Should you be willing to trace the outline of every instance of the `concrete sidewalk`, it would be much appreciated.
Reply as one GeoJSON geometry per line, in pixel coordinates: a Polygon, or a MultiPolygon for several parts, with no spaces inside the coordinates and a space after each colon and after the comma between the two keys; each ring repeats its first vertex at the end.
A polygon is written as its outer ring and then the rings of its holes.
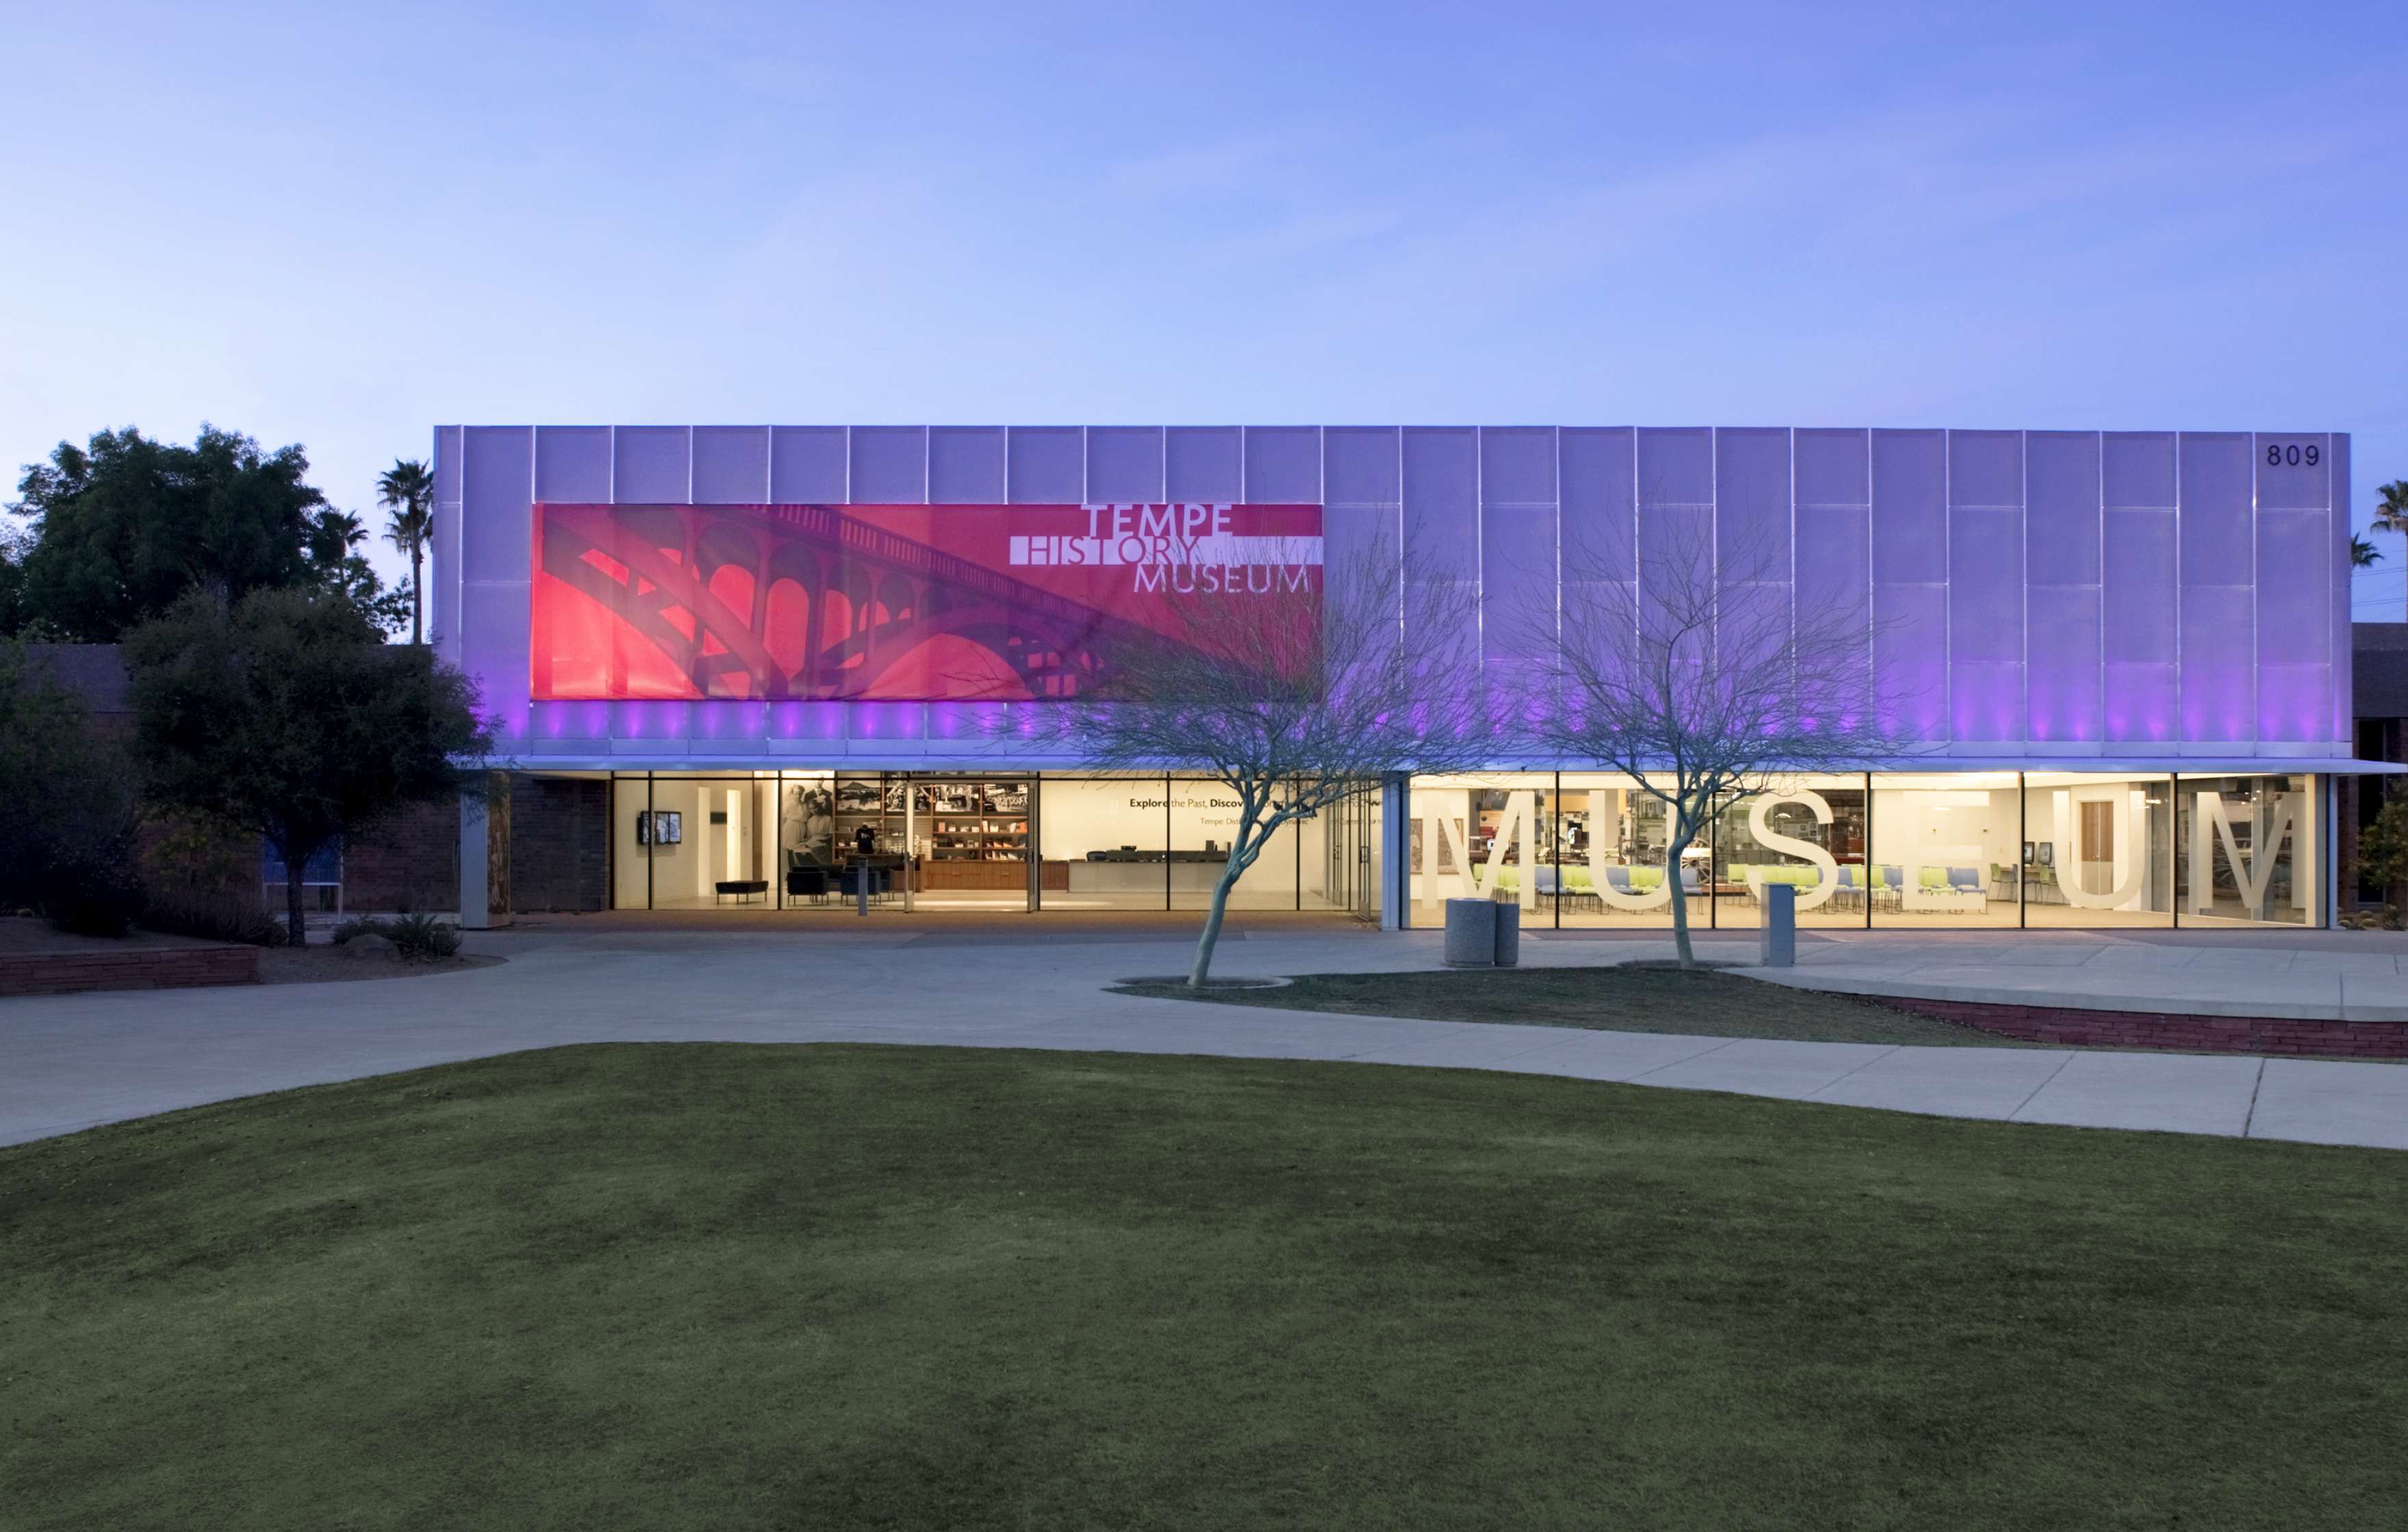
{"type": "MultiPolygon", "coordinates": [[[[871,1042],[1307,1058],[1526,1072],[1960,1116],[2408,1148],[2408,1067],[2389,1065],[2028,1049],[1927,1048],[1688,1037],[1347,1016],[1133,998],[1103,992],[1114,979],[1181,970],[1189,946],[1169,933],[1120,940],[995,940],[896,928],[824,934],[579,930],[572,924],[471,937],[472,948],[511,959],[496,967],[398,981],[58,996],[0,1001],[0,1142],[20,1141],[211,1101],[527,1049],[591,1041],[871,1042]]],[[[1435,969],[1436,934],[1256,933],[1223,951],[1219,972],[1259,975],[1435,969]]],[[[1661,940],[1545,941],[1525,945],[1532,965],[1586,966],[1663,955],[1661,940]]],[[[1750,944],[1713,942],[1714,956],[1743,957],[1750,944]]],[[[1801,948],[1819,972],[1825,942],[1801,948]]]]}
{"type": "Polygon", "coordinates": [[[2068,1009],[2169,1012],[2209,1016],[2408,1023],[2408,940],[2397,933],[2259,932],[2032,932],[1940,936],[1820,931],[1801,934],[1796,968],[1757,975],[1787,985],[1872,995],[2068,1009]]]}

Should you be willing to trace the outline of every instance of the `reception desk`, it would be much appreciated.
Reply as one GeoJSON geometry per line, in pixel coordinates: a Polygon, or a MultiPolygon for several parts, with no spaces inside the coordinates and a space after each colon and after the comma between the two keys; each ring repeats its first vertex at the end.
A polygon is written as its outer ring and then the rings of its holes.
{"type": "MultiPolygon", "coordinates": [[[[1088,859],[1068,864],[1068,892],[1127,899],[1160,896],[1166,888],[1166,856],[1160,852],[1092,853],[1088,859]]],[[[1227,852],[1183,852],[1171,853],[1168,859],[1168,889],[1174,895],[1185,894],[1209,895],[1226,866],[1227,852]]]]}

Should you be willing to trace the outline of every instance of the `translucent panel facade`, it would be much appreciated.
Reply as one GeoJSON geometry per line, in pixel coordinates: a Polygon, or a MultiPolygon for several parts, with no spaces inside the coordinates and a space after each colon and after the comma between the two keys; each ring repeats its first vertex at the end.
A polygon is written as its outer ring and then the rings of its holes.
{"type": "Polygon", "coordinates": [[[1374,537],[1402,542],[1416,569],[1480,593],[1480,662],[1501,680],[1526,670],[1564,578],[1643,585],[1670,549],[1701,538],[1726,552],[1731,598],[1845,622],[1870,611],[1879,626],[1868,654],[1906,735],[1945,756],[1981,759],[2186,755],[2301,759],[2347,755],[2347,437],[2328,433],[2144,433],[1655,427],[456,426],[437,429],[434,631],[442,651],[475,675],[515,757],[596,762],[648,756],[751,766],[771,756],[896,766],[1008,756],[1025,766],[1075,767],[982,728],[968,704],[899,702],[531,702],[528,672],[531,508],[538,501],[614,504],[1063,505],[1182,501],[1321,505],[1333,562],[1374,537]]]}

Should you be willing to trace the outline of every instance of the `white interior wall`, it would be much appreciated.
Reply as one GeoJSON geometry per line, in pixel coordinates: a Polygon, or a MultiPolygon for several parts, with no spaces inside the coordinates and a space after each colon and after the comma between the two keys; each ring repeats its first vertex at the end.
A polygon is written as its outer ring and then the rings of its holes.
{"type": "Polygon", "coordinates": [[[1991,866],[2016,866],[2020,857],[2019,809],[2014,789],[1882,789],[1876,784],[1872,808],[1872,861],[1877,865],[1928,866],[1976,866],[1986,882],[1991,866]]]}

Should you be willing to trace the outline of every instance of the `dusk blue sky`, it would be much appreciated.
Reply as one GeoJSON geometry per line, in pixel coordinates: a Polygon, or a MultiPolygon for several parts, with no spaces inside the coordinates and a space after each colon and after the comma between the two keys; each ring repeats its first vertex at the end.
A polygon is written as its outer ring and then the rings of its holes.
{"type": "MultiPolygon", "coordinates": [[[[306,447],[336,502],[371,514],[373,475],[448,422],[1750,423],[2351,431],[2359,523],[2383,480],[2408,478],[2408,6],[1713,7],[1346,5],[146,7],[5,3],[0,17],[10,100],[0,119],[0,460],[11,468],[108,424],[187,438],[202,420],[306,447]]],[[[2359,615],[2401,618],[2408,556],[2388,537],[2384,564],[2358,582],[2359,615]]]]}

